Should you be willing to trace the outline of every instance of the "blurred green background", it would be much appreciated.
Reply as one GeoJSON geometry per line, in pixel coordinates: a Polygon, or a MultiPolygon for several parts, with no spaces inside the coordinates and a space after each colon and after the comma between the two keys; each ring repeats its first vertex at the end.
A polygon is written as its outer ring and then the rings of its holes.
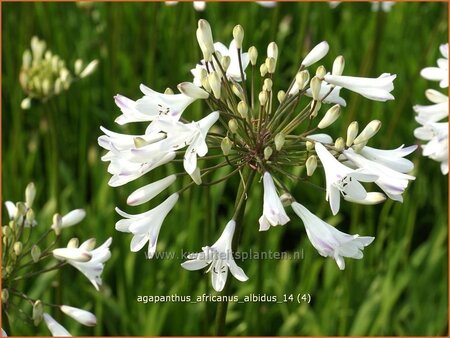
{"type": "MultiPolygon", "coordinates": [[[[141,96],[138,87],[141,82],[160,92],[192,78],[189,71],[201,57],[195,36],[197,19],[205,17],[211,24],[215,40],[229,44],[233,26],[240,23],[245,29],[244,48],[255,45],[262,57],[269,41],[277,41],[280,52],[276,89],[286,89],[301,59],[313,45],[323,40],[330,43],[330,52],[323,62],[329,70],[336,55],[345,55],[347,75],[374,76],[387,72],[398,74],[393,93],[397,100],[386,103],[373,102],[343,90],[348,103],[341,118],[329,132],[335,137],[344,135],[348,123],[356,119],[363,125],[375,118],[383,121],[383,127],[370,146],[391,149],[402,144],[414,144],[413,130],[416,126],[412,105],[426,102],[424,89],[439,87],[419,77],[420,68],[435,65],[439,45],[447,40],[448,20],[446,3],[398,3],[388,13],[371,11],[371,3],[343,3],[333,10],[328,3],[280,3],[274,8],[264,8],[254,3],[208,3],[205,12],[196,12],[190,2],[168,7],[161,3],[95,3],[82,6],[72,3],[2,3],[2,200],[21,201],[27,183],[34,180],[38,191],[36,206],[40,228],[49,226],[54,212],[84,207],[88,215],[82,223],[64,232],[62,244],[75,235],[82,240],[95,236],[99,244],[112,235],[112,259],[106,263],[101,292],[96,292],[82,274],[67,266],[60,277],[50,274],[36,280],[25,281],[22,286],[31,295],[40,295],[49,302],[54,301],[54,288],[61,285],[63,303],[90,310],[97,315],[98,325],[94,328],[83,327],[69,318],[52,313],[74,335],[213,335],[217,303],[137,303],[138,295],[199,295],[212,292],[209,275],[182,270],[181,259],[145,261],[144,252],[132,253],[128,250],[131,236],[114,231],[114,224],[119,218],[113,209],[118,206],[132,213],[149,209],[148,205],[138,208],[125,207],[128,193],[164,174],[162,168],[121,188],[108,187],[107,165],[99,160],[103,152],[97,145],[100,124],[114,131],[130,133],[144,130],[144,125],[120,127],[113,123],[119,112],[112,98],[117,92],[136,99],[141,96]],[[18,80],[23,54],[34,34],[46,41],[49,49],[66,60],[71,70],[75,59],[100,59],[99,69],[91,76],[72,85],[69,91],[44,104],[34,102],[30,110],[22,111],[19,105],[24,96],[18,80]],[[51,132],[57,139],[58,156],[57,169],[48,165],[52,155],[45,146],[51,132]],[[60,176],[57,195],[50,188],[50,177],[56,173],[60,176]],[[48,120],[49,110],[56,112],[52,122],[48,120]]],[[[347,260],[347,268],[340,272],[333,259],[323,259],[308,241],[301,221],[289,210],[292,222],[264,233],[258,233],[258,219],[262,211],[261,185],[256,184],[248,201],[240,250],[303,252],[302,260],[238,261],[250,278],[246,283],[232,282],[232,293],[242,297],[251,293],[273,295],[310,293],[312,303],[266,303],[230,304],[226,326],[228,335],[446,335],[448,330],[447,177],[441,175],[438,163],[421,157],[419,149],[412,157],[417,178],[406,191],[403,204],[390,201],[378,206],[361,206],[345,203],[338,216],[332,217],[323,193],[304,185],[292,186],[295,196],[317,215],[343,231],[376,236],[376,241],[364,251],[364,260],[347,260]]],[[[230,217],[239,179],[235,178],[211,189],[198,187],[184,194],[163,225],[157,250],[197,252],[202,246],[213,243],[230,217]]],[[[36,327],[17,316],[12,324],[12,335],[49,335],[44,325],[36,327]]],[[[183,115],[188,119],[197,119],[210,111],[197,101],[183,115]]],[[[315,179],[323,183],[323,174],[318,170],[315,179]]]]}

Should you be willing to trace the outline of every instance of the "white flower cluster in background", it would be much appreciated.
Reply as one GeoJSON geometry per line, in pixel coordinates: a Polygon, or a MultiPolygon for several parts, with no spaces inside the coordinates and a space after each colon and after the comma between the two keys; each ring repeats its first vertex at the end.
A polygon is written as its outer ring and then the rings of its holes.
{"type": "Polygon", "coordinates": [[[48,313],[52,309],[57,308],[63,313],[85,326],[96,326],[96,316],[89,311],[66,305],[56,305],[28,295],[20,287],[20,281],[34,279],[46,273],[59,270],[67,264],[71,265],[82,273],[98,291],[102,283],[101,276],[106,262],[111,256],[109,248],[113,238],[107,239],[104,243],[96,248],[96,240],[92,238],[84,242],[80,246],[77,238],[72,238],[65,247],[58,248],[57,245],[62,231],[79,223],[84,219],[86,214],[83,209],[75,209],[62,216],[56,213],[53,217],[53,224],[45,229],[36,222],[34,209],[32,208],[36,193],[35,185],[31,183],[26,187],[25,196],[25,202],[14,203],[10,201],[5,202],[10,222],[2,228],[3,239],[2,258],[2,311],[9,314],[20,309],[20,300],[32,304],[32,314],[21,311],[22,315],[27,315],[32,323],[36,326],[42,322],[46,324],[53,336],[70,336],[69,332],[48,313]]]}
{"type": "Polygon", "coordinates": [[[182,267],[188,270],[208,268],[207,272],[211,272],[213,289],[223,291],[229,272],[241,282],[249,278],[232,258],[238,244],[234,235],[241,232],[243,226],[256,227],[242,219],[247,198],[251,198],[252,188],[259,177],[263,188],[262,215],[259,220],[259,231],[267,231],[276,226],[286,224],[291,220],[284,207],[290,206],[303,223],[310,242],[322,256],[334,258],[340,270],[345,268],[344,257],[358,259],[363,258],[363,249],[373,241],[375,237],[346,234],[320,219],[305,207],[310,201],[299,202],[289,191],[297,184],[303,184],[321,167],[324,172],[325,183],[324,198],[329,202],[332,215],[338,214],[343,201],[368,205],[380,203],[388,198],[400,202],[410,181],[416,178],[408,173],[413,170],[413,163],[404,157],[415,151],[416,146],[400,147],[390,150],[373,148],[367,144],[381,129],[381,122],[375,119],[360,129],[357,121],[351,122],[344,137],[334,138],[323,131],[338,120],[346,101],[339,95],[341,90],[353,91],[368,99],[383,102],[394,99],[393,93],[395,74],[384,73],[374,79],[344,75],[345,57],[337,55],[328,72],[324,65],[317,65],[328,53],[330,48],[327,42],[319,42],[299,63],[299,68],[287,89],[281,82],[281,90],[275,91],[277,66],[279,62],[280,52],[275,42],[269,43],[260,63],[258,50],[253,46],[243,52],[244,29],[238,24],[233,30],[233,40],[229,45],[214,41],[210,24],[201,18],[198,23],[196,35],[203,57],[191,71],[194,77],[192,82],[179,83],[176,95],[170,88],[161,94],[141,84],[142,97],[136,101],[117,94],[115,100],[122,113],[115,121],[119,125],[146,122],[145,132],[137,135],[121,134],[100,127],[104,133],[97,141],[107,152],[101,159],[109,162],[108,171],[112,176],[108,184],[113,187],[124,185],[145,175],[161,165],[182,163],[184,170],[156,180],[134,191],[126,200],[131,207],[150,202],[165,190],[171,191],[163,202],[144,213],[130,214],[116,208],[122,219],[116,223],[116,230],[132,234],[130,249],[134,252],[139,251],[148,243],[148,257],[153,257],[164,220],[176,204],[184,191],[197,185],[212,185],[224,182],[235,175],[241,178],[241,192],[237,194],[235,211],[214,245],[203,247],[201,252],[190,255],[182,267]],[[203,100],[210,109],[200,120],[190,122],[185,111],[196,100],[203,100]],[[212,173],[223,167],[229,168],[229,173],[214,182],[210,180],[212,173]],[[178,176],[190,175],[192,182],[179,188],[178,176]],[[364,183],[373,182],[382,191],[368,191],[364,183]],[[294,167],[302,167],[301,176],[292,173],[294,167]]]}
{"type": "MultiPolygon", "coordinates": [[[[415,119],[421,126],[415,129],[414,134],[417,139],[428,142],[421,146],[423,155],[432,159],[440,163],[441,174],[448,175],[448,130],[449,126],[448,121],[449,108],[448,95],[433,89],[427,89],[425,92],[426,97],[433,104],[427,105],[415,105],[413,108],[417,114],[415,119]]],[[[431,81],[438,81],[441,88],[448,88],[448,43],[441,45],[439,49],[442,57],[437,60],[437,67],[427,67],[423,69],[420,74],[424,78],[431,81]]]]}

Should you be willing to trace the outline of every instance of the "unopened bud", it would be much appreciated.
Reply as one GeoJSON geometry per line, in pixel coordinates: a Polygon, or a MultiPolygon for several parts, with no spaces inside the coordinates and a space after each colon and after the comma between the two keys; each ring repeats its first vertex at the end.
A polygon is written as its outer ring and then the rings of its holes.
{"type": "Polygon", "coordinates": [[[357,135],[359,130],[359,126],[357,121],[352,121],[354,122],[350,123],[347,129],[347,133],[346,146],[348,147],[352,146],[353,143],[355,138],[357,135]]]}
{"type": "Polygon", "coordinates": [[[319,97],[321,85],[321,80],[317,77],[316,76],[311,79],[310,86],[313,100],[319,101],[319,97]]]}
{"type": "Polygon", "coordinates": [[[311,155],[307,160],[305,165],[306,167],[307,172],[307,176],[312,176],[315,171],[317,167],[317,158],[315,155],[311,155]]]}
{"type": "Polygon", "coordinates": [[[278,47],[276,43],[274,42],[270,42],[267,48],[267,56],[271,58],[274,58],[275,62],[277,61],[278,57],[278,47]]]}
{"type": "Polygon", "coordinates": [[[23,246],[22,242],[18,241],[14,243],[13,247],[14,253],[19,257],[22,252],[23,246]]]}
{"type": "Polygon", "coordinates": [[[270,78],[266,78],[264,81],[263,90],[269,92],[273,89],[272,88],[273,83],[271,79],[270,78]]]}
{"type": "Polygon", "coordinates": [[[77,59],[74,64],[74,71],[76,75],[79,75],[81,72],[83,68],[83,61],[81,59],[77,59]]]}
{"type": "Polygon", "coordinates": [[[343,56],[342,55],[337,57],[336,58],[333,63],[332,70],[332,75],[334,76],[338,76],[342,75],[345,65],[345,60],[343,56]]]}
{"type": "Polygon", "coordinates": [[[244,118],[246,118],[248,114],[248,108],[247,104],[244,101],[240,101],[237,106],[238,113],[244,118]]]}
{"type": "Polygon", "coordinates": [[[345,146],[345,142],[343,138],[342,137],[338,137],[340,138],[337,138],[335,142],[335,146],[334,146],[336,151],[340,152],[344,150],[345,146]]]}
{"type": "Polygon", "coordinates": [[[326,70],[324,66],[323,65],[319,66],[316,70],[316,75],[319,79],[323,79],[324,75],[325,77],[326,71],[326,70]]]}
{"type": "Polygon", "coordinates": [[[358,153],[367,145],[367,141],[363,141],[365,142],[358,143],[354,143],[354,145],[352,147],[355,152],[358,153]]]}
{"type": "Polygon", "coordinates": [[[79,244],[79,239],[75,237],[70,239],[67,245],[67,248],[78,248],[79,244]]]}
{"type": "Polygon", "coordinates": [[[277,98],[279,102],[279,103],[283,102],[286,96],[286,95],[285,91],[281,90],[280,91],[279,90],[277,94],[277,98]]]}
{"type": "Polygon", "coordinates": [[[238,49],[242,49],[242,44],[244,36],[244,30],[242,26],[240,25],[236,25],[233,30],[233,37],[236,44],[236,46],[238,49]]]}
{"type": "Polygon", "coordinates": [[[174,93],[174,92],[171,88],[167,87],[164,92],[165,95],[173,95],[174,93]]]}
{"type": "Polygon", "coordinates": [[[36,300],[33,305],[32,318],[33,321],[35,326],[39,325],[43,317],[43,306],[41,301],[40,300],[36,300]]]}
{"type": "Polygon", "coordinates": [[[296,74],[296,83],[300,90],[302,90],[305,88],[309,81],[310,77],[309,72],[306,70],[304,70],[296,74]]]}
{"type": "Polygon", "coordinates": [[[240,100],[244,100],[244,93],[242,88],[238,83],[234,83],[232,86],[232,90],[233,92],[240,100]]]}
{"type": "Polygon", "coordinates": [[[268,96],[266,91],[261,91],[263,92],[260,92],[258,96],[259,100],[261,106],[265,106],[266,103],[268,99],[268,96]]]}
{"type": "Polygon", "coordinates": [[[320,101],[314,101],[313,104],[312,108],[310,112],[310,118],[315,118],[317,116],[322,104],[320,101]]]}
{"type": "Polygon", "coordinates": [[[356,145],[360,143],[366,142],[378,132],[381,126],[381,121],[377,120],[373,120],[367,125],[359,135],[359,136],[355,138],[354,143],[356,145]]]}
{"type": "Polygon", "coordinates": [[[237,119],[232,119],[228,121],[228,126],[230,130],[231,133],[234,134],[237,132],[238,128],[238,124],[236,120],[237,119]]]}
{"type": "Polygon", "coordinates": [[[222,139],[221,144],[221,148],[224,155],[227,156],[229,155],[232,148],[232,144],[231,140],[227,137],[226,137],[222,139]]]}
{"type": "Polygon", "coordinates": [[[207,92],[211,92],[212,90],[208,80],[208,76],[207,76],[203,78],[202,77],[201,82],[202,86],[207,92]]]}
{"type": "Polygon", "coordinates": [[[35,262],[39,261],[41,255],[41,251],[38,245],[33,245],[31,249],[31,255],[33,262],[35,262]]]}
{"type": "Polygon", "coordinates": [[[24,98],[21,102],[21,109],[26,110],[28,110],[31,106],[31,98],[29,97],[24,98]]]}
{"type": "Polygon", "coordinates": [[[265,62],[267,69],[267,70],[269,74],[273,74],[275,72],[276,66],[276,60],[272,57],[268,57],[265,62]]]}
{"type": "Polygon", "coordinates": [[[265,77],[266,73],[267,75],[268,70],[266,65],[265,63],[260,66],[260,71],[261,77],[265,77]]]}
{"type": "Polygon", "coordinates": [[[277,151],[280,151],[284,145],[285,141],[285,135],[282,133],[278,133],[275,137],[274,139],[275,147],[277,151]]]}
{"type": "Polygon", "coordinates": [[[33,210],[32,209],[28,209],[26,215],[26,223],[30,225],[31,226],[32,226],[35,220],[35,215],[33,210]]]}
{"type": "Polygon", "coordinates": [[[209,95],[206,91],[190,82],[182,82],[184,83],[180,83],[177,87],[181,93],[185,95],[194,99],[206,99],[210,96],[209,95]]]}
{"type": "Polygon", "coordinates": [[[317,45],[308,53],[304,59],[301,64],[305,67],[307,67],[323,58],[328,52],[329,50],[329,46],[327,42],[323,41],[317,45]]]}
{"type": "Polygon", "coordinates": [[[7,303],[7,302],[9,298],[9,291],[6,289],[2,289],[1,294],[1,299],[2,303],[7,303]]]}
{"type": "Polygon", "coordinates": [[[319,122],[318,127],[319,129],[323,129],[329,126],[336,121],[340,114],[340,106],[337,104],[328,109],[321,121],[319,122]]]}
{"type": "Polygon", "coordinates": [[[366,205],[372,205],[381,203],[385,201],[386,200],[386,196],[382,193],[378,192],[368,192],[365,198],[363,199],[354,199],[349,196],[351,195],[344,195],[344,199],[350,202],[355,203],[366,205]]]}
{"type": "Polygon", "coordinates": [[[305,144],[307,151],[310,151],[314,149],[314,143],[310,141],[306,141],[306,144],[305,144]]]}
{"type": "Polygon", "coordinates": [[[35,197],[36,193],[36,189],[34,183],[33,184],[32,182],[28,184],[25,190],[25,199],[26,205],[30,208],[32,207],[35,197]]]}
{"type": "Polygon", "coordinates": [[[273,150],[270,146],[266,146],[268,147],[265,147],[264,152],[264,159],[267,160],[270,158],[273,152],[273,150]]]}
{"type": "Polygon", "coordinates": [[[22,59],[22,68],[25,69],[25,70],[30,68],[32,60],[32,58],[30,50],[27,49],[23,54],[22,59]]]}
{"type": "Polygon", "coordinates": [[[213,40],[211,28],[208,22],[209,21],[203,20],[205,19],[200,19],[198,22],[197,37],[198,42],[201,48],[204,53],[205,59],[206,61],[210,61],[211,56],[215,51],[213,43],[213,40]],[[205,57],[209,56],[209,58],[208,59],[205,57]]]}
{"type": "Polygon", "coordinates": [[[62,223],[62,219],[61,215],[57,213],[58,214],[54,214],[53,219],[53,223],[51,227],[55,232],[56,235],[59,235],[61,232],[62,223]]]}
{"type": "Polygon", "coordinates": [[[221,86],[220,79],[217,73],[218,72],[212,71],[208,76],[208,81],[213,92],[214,96],[216,99],[220,99],[221,95],[221,86]]]}
{"type": "Polygon", "coordinates": [[[231,60],[232,59],[228,56],[223,56],[221,59],[221,64],[225,72],[226,71],[229,67],[231,60]]]}
{"type": "Polygon", "coordinates": [[[295,201],[293,197],[290,193],[283,193],[280,197],[280,199],[284,207],[288,207],[289,206],[295,201]]]}
{"type": "Polygon", "coordinates": [[[255,66],[257,61],[258,53],[258,52],[256,48],[257,47],[251,46],[248,51],[248,53],[252,66],[255,66]]]}
{"type": "Polygon", "coordinates": [[[92,74],[96,69],[98,65],[98,60],[93,60],[86,66],[79,76],[81,77],[79,78],[84,78],[92,74]]]}

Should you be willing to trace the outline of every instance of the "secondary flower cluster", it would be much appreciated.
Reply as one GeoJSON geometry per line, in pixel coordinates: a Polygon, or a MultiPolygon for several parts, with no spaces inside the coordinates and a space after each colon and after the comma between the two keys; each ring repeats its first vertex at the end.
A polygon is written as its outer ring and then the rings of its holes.
{"type": "MultiPolygon", "coordinates": [[[[415,119],[422,126],[415,129],[414,134],[416,138],[428,142],[422,146],[422,155],[439,162],[442,174],[448,174],[448,116],[449,112],[448,101],[448,96],[440,92],[433,89],[427,89],[424,95],[433,103],[430,105],[415,105],[413,108],[417,114],[415,119]],[[447,119],[446,123],[441,121],[447,119]]],[[[440,45],[440,50],[442,57],[437,60],[438,67],[429,67],[422,69],[421,76],[427,80],[438,81],[441,88],[448,88],[448,43],[440,45]]]]}
{"type": "Polygon", "coordinates": [[[291,220],[284,207],[290,206],[302,220],[311,243],[322,256],[334,258],[340,269],[345,269],[344,257],[363,258],[362,250],[373,241],[374,237],[345,234],[323,221],[293,198],[289,185],[306,182],[319,166],[324,169],[326,184],[325,197],[334,215],[339,212],[341,200],[363,204],[377,204],[388,198],[401,202],[403,193],[412,177],[409,173],[414,165],[404,157],[414,151],[417,146],[403,147],[391,150],[382,150],[367,146],[368,142],[380,130],[381,122],[374,119],[361,130],[356,120],[348,126],[346,137],[333,138],[322,131],[337,120],[346,102],[340,95],[341,88],[353,91],[371,100],[382,101],[392,100],[393,81],[397,75],[383,74],[376,78],[365,78],[343,75],[344,56],[337,56],[329,73],[322,64],[312,70],[312,66],[327,55],[330,46],[325,41],[318,44],[304,57],[289,87],[285,90],[275,91],[275,78],[279,55],[277,44],[272,41],[267,48],[267,53],[258,67],[258,50],[252,46],[245,53],[243,47],[244,29],[239,25],[233,29],[233,39],[228,47],[219,42],[214,42],[209,23],[203,19],[198,22],[196,34],[203,58],[192,70],[193,80],[178,85],[179,94],[169,89],[161,94],[141,84],[144,96],[135,101],[120,95],[115,96],[115,100],[122,113],[115,121],[121,125],[134,122],[148,122],[145,132],[139,135],[120,134],[101,128],[104,133],[97,142],[108,151],[102,159],[109,162],[108,171],[112,176],[108,184],[114,187],[126,184],[169,162],[183,162],[184,172],[169,175],[134,191],[128,198],[127,203],[132,206],[145,204],[169,188],[173,191],[165,201],[146,212],[139,214],[129,214],[117,209],[122,219],[116,223],[116,230],[133,234],[130,251],[139,251],[148,243],[148,258],[153,256],[164,219],[174,207],[181,193],[194,185],[211,185],[225,181],[236,174],[241,178],[241,188],[236,197],[236,207],[221,236],[213,245],[203,247],[200,253],[191,255],[181,266],[188,270],[197,270],[209,266],[214,290],[220,291],[224,288],[229,270],[241,282],[249,278],[235,262],[232,254],[238,245],[234,235],[245,223],[241,217],[255,177],[262,177],[264,193],[259,231],[268,231],[272,226],[283,225],[291,220]],[[196,100],[204,100],[212,112],[197,121],[189,122],[185,116],[184,110],[196,100]],[[189,175],[193,181],[177,190],[173,188],[178,176],[189,175]],[[227,167],[230,172],[217,181],[206,181],[219,168],[227,167]],[[374,182],[383,192],[367,192],[364,182],[374,182]],[[292,173],[294,167],[303,167],[300,177],[292,173]]]}
{"type": "Polygon", "coordinates": [[[58,270],[68,264],[80,271],[94,286],[98,291],[102,281],[101,276],[105,263],[110,257],[111,237],[100,246],[96,248],[96,240],[92,238],[84,242],[80,246],[77,238],[73,238],[68,242],[67,247],[56,248],[60,238],[61,231],[79,223],[85,218],[85,211],[81,209],[75,209],[64,215],[55,214],[53,218],[53,224],[45,230],[37,224],[33,207],[36,191],[34,184],[30,182],[25,191],[25,202],[14,203],[10,201],[5,202],[10,222],[2,227],[3,248],[2,253],[2,312],[8,316],[10,312],[21,309],[19,301],[24,301],[32,305],[32,313],[28,315],[24,311],[19,310],[23,315],[27,315],[29,319],[37,327],[43,320],[53,336],[70,336],[69,332],[50,315],[45,308],[55,308],[82,324],[88,326],[96,326],[96,317],[91,312],[71,306],[54,304],[29,296],[20,287],[21,280],[39,277],[42,274],[58,270]]]}
{"type": "Polygon", "coordinates": [[[21,103],[22,110],[30,108],[32,99],[45,100],[64,91],[69,89],[73,81],[89,76],[95,71],[98,61],[94,60],[85,66],[80,58],[74,62],[74,76],[68,69],[64,60],[47,49],[46,42],[34,36],[31,40],[31,50],[26,50],[23,55],[22,65],[19,79],[22,87],[27,96],[21,103]]]}

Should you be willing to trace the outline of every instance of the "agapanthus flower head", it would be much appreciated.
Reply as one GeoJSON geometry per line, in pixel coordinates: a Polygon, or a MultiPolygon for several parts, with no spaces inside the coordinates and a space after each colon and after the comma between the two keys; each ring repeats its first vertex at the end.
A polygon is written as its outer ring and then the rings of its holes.
{"type": "MultiPolygon", "coordinates": [[[[128,204],[133,205],[149,202],[153,205],[149,211],[139,214],[129,214],[117,208],[123,218],[116,223],[116,230],[132,233],[131,251],[139,251],[148,242],[148,258],[154,255],[158,237],[164,233],[163,222],[187,189],[200,185],[211,186],[239,176],[241,187],[236,197],[234,215],[217,242],[182,264],[185,269],[194,270],[210,266],[215,290],[222,291],[229,268],[236,278],[243,281],[248,278],[229,255],[227,259],[212,259],[208,253],[231,252],[231,243],[234,232],[241,234],[243,226],[253,227],[243,220],[246,202],[252,195],[255,178],[262,181],[263,197],[258,230],[267,231],[273,226],[288,224],[290,218],[284,208],[293,201],[292,182],[301,184],[315,174],[321,166],[325,172],[326,187],[324,197],[329,201],[333,215],[339,211],[341,196],[348,202],[370,205],[383,202],[387,197],[400,200],[408,182],[414,178],[406,173],[414,168],[404,157],[416,148],[410,147],[389,151],[366,146],[380,132],[381,122],[377,120],[370,121],[360,132],[358,122],[354,121],[348,127],[347,138],[329,136],[326,130],[338,121],[346,102],[340,95],[341,89],[348,89],[376,101],[392,100],[394,74],[383,74],[377,78],[365,78],[343,75],[345,63],[344,55],[336,55],[329,74],[321,62],[331,49],[326,41],[318,42],[298,63],[298,70],[292,77],[290,85],[278,83],[276,76],[283,54],[274,41],[268,43],[265,55],[252,46],[247,51],[245,30],[240,24],[234,27],[229,47],[214,39],[213,29],[206,20],[200,19],[195,33],[203,56],[191,71],[194,78],[177,86],[184,97],[143,88],[144,97],[134,101],[116,95],[116,102],[123,114],[115,122],[145,122],[141,134],[133,135],[120,134],[101,128],[105,134],[99,137],[99,145],[107,150],[102,160],[110,162],[108,170],[112,175],[109,185],[116,187],[140,178],[158,166],[179,167],[165,178],[159,177],[132,193],[128,199],[128,204]],[[192,121],[188,107],[195,101],[205,102],[208,107],[198,119],[192,121]],[[364,182],[376,182],[386,194],[375,191],[367,192],[364,182]],[[158,206],[152,201],[157,194],[169,195],[158,206]],[[228,174],[217,177],[219,168],[229,168],[228,174]],[[398,180],[392,182],[384,175],[396,173],[398,180]],[[191,176],[192,182],[188,183],[184,180],[174,180],[180,176],[191,176]],[[373,168],[366,168],[368,163],[374,163],[373,168]],[[250,67],[254,76],[247,76],[250,67]],[[296,167],[306,168],[301,170],[292,171],[296,167]]],[[[335,257],[340,268],[344,267],[342,257],[360,258],[362,248],[370,243],[371,238],[353,236],[330,230],[319,221],[304,221],[309,237],[320,253],[335,257]],[[326,241],[331,247],[326,250],[318,245],[322,236],[327,236],[326,241]],[[315,224],[323,230],[313,230],[315,224]]],[[[314,218],[302,210],[301,214],[309,220],[314,218]]]]}

